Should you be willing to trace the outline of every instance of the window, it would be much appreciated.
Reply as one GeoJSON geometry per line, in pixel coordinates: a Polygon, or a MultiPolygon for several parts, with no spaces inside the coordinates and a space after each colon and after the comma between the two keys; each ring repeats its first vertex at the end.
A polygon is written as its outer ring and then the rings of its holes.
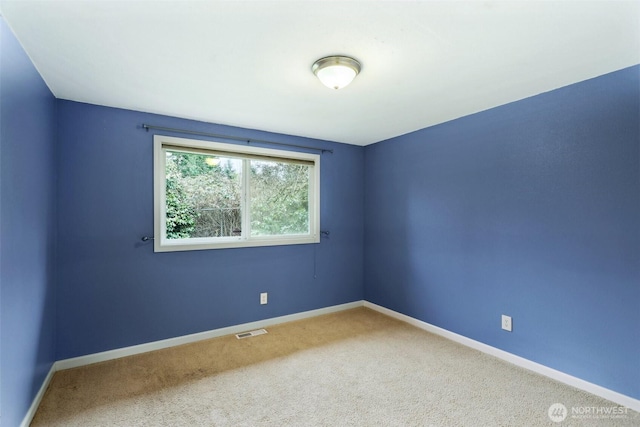
{"type": "Polygon", "coordinates": [[[319,179],[320,155],[162,136],[154,136],[154,206],[155,252],[313,243],[319,242],[319,179]]]}

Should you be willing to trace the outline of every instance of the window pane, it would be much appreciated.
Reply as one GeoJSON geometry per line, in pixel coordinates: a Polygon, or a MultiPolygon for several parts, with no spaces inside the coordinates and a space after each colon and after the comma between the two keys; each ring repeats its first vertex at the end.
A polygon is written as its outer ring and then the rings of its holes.
{"type": "Polygon", "coordinates": [[[251,236],[305,234],[309,233],[309,177],[310,167],[306,165],[273,161],[250,160],[250,198],[251,236]]]}
{"type": "Polygon", "coordinates": [[[204,237],[220,237],[239,236],[241,232],[242,217],[241,210],[242,160],[229,157],[173,151],[166,150],[166,235],[168,239],[204,237]]]}

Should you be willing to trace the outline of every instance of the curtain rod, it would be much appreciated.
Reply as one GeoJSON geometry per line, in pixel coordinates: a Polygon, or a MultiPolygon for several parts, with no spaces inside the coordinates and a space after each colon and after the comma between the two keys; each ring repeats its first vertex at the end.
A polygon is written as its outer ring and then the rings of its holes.
{"type": "Polygon", "coordinates": [[[249,144],[253,142],[289,147],[318,151],[322,153],[328,152],[333,154],[333,150],[301,145],[282,143],[258,139],[249,138],[245,138],[234,136],[194,131],[172,128],[150,125],[142,123],[142,128],[148,132],[151,129],[170,132],[187,134],[218,138],[227,139],[245,142],[249,144]]]}

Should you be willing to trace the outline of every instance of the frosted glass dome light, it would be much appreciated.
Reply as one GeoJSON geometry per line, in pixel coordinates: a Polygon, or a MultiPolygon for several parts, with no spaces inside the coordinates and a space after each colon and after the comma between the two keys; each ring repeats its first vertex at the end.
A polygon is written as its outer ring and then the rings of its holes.
{"type": "Polygon", "coordinates": [[[345,87],[350,84],[360,71],[361,67],[360,63],[356,60],[352,58],[344,56],[330,56],[317,60],[312,67],[312,71],[324,85],[332,89],[340,89],[345,87]]]}

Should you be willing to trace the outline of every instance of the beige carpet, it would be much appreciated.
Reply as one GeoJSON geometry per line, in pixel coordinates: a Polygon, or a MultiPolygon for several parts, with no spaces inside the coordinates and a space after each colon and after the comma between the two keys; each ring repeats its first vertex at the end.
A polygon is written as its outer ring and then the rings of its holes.
{"type": "Polygon", "coordinates": [[[240,340],[229,336],[97,364],[56,373],[31,426],[432,426],[576,426],[640,426],[640,414],[630,410],[619,419],[571,418],[572,407],[610,407],[618,405],[509,364],[364,308],[268,327],[268,334],[240,340]],[[561,423],[553,423],[548,415],[549,406],[560,402],[568,409],[568,417],[561,423]]]}

